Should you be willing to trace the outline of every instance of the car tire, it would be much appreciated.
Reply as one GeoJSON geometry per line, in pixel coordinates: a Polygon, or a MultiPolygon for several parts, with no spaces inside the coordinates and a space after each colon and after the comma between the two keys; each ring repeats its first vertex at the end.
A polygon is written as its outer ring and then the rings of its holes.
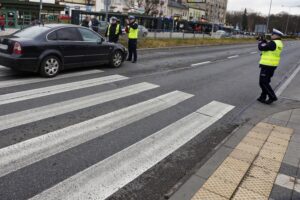
{"type": "Polygon", "coordinates": [[[114,52],[113,53],[111,57],[110,65],[115,68],[119,68],[122,64],[124,55],[123,54],[121,51],[118,50],[114,52]]]}
{"type": "Polygon", "coordinates": [[[41,64],[40,69],[40,74],[45,77],[51,78],[56,76],[59,72],[61,68],[61,62],[59,58],[51,55],[44,58],[41,64]]]}

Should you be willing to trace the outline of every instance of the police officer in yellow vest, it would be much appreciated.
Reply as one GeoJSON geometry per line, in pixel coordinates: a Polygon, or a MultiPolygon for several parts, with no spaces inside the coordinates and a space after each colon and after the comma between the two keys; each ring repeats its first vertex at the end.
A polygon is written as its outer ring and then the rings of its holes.
{"type": "Polygon", "coordinates": [[[132,64],[137,62],[137,42],[139,29],[138,28],[138,24],[137,24],[134,16],[129,16],[129,20],[125,21],[127,22],[126,31],[128,34],[128,49],[129,53],[127,61],[132,61],[132,64]],[[132,60],[132,56],[133,56],[133,60],[132,60]]]}
{"type": "Polygon", "coordinates": [[[106,31],[105,36],[108,37],[108,41],[110,42],[117,43],[119,40],[119,35],[123,33],[122,32],[121,27],[119,23],[117,23],[117,18],[115,17],[111,17],[111,22],[108,27],[106,31]]]}
{"type": "Polygon", "coordinates": [[[270,43],[265,40],[260,40],[259,45],[258,43],[258,48],[261,52],[260,66],[261,70],[260,75],[259,84],[261,88],[262,92],[260,96],[257,100],[265,104],[270,104],[277,100],[276,94],[274,92],[271,86],[270,85],[271,79],[274,74],[274,72],[279,64],[280,62],[280,58],[283,47],[283,42],[282,44],[281,38],[284,34],[278,30],[277,29],[273,29],[273,30],[270,43]]]}

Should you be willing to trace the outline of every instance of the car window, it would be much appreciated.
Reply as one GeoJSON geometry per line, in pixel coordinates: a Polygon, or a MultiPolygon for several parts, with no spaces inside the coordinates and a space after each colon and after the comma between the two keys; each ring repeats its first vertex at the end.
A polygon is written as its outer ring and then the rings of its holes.
{"type": "Polygon", "coordinates": [[[100,40],[101,40],[100,36],[99,36],[95,33],[88,29],[80,28],[79,27],[79,31],[84,41],[92,42],[96,42],[100,40]]]}
{"type": "Polygon", "coordinates": [[[75,41],[82,41],[81,37],[77,30],[75,29],[77,28],[64,28],[60,29],[56,31],[57,33],[57,38],[58,40],[75,41]]]}
{"type": "Polygon", "coordinates": [[[53,31],[55,32],[51,32],[47,37],[48,40],[57,40],[57,31],[53,31]]]}
{"type": "Polygon", "coordinates": [[[19,31],[13,34],[15,36],[22,38],[27,38],[31,39],[34,38],[40,34],[44,32],[45,32],[50,29],[49,27],[41,26],[32,26],[27,28],[26,28],[19,31]]]}

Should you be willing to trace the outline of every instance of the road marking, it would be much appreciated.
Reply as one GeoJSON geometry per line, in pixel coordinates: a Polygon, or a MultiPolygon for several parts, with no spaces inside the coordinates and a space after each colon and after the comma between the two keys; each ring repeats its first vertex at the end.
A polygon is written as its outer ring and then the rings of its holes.
{"type": "Polygon", "coordinates": [[[235,55],[227,57],[229,59],[236,58],[240,56],[238,55],[235,55]]]}
{"type": "Polygon", "coordinates": [[[110,101],[125,97],[136,94],[159,87],[159,86],[153,84],[147,83],[141,83],[121,88],[87,96],[70,100],[52,104],[40,107],[19,112],[6,115],[0,117],[1,124],[0,125],[0,131],[14,127],[33,122],[63,114],[77,110],[101,104],[110,101]]]}
{"type": "Polygon", "coordinates": [[[280,172],[277,176],[275,183],[276,185],[292,190],[294,189],[295,178],[290,176],[284,175],[286,174],[280,174],[280,172]]]}
{"type": "Polygon", "coordinates": [[[279,96],[283,93],[283,92],[288,86],[298,73],[299,73],[300,69],[300,65],[298,65],[298,66],[287,80],[280,86],[276,92],[276,95],[279,96]]]}
{"type": "Polygon", "coordinates": [[[206,62],[196,63],[191,65],[192,67],[197,66],[198,66],[211,63],[211,61],[204,61],[206,62]]]}
{"type": "Polygon", "coordinates": [[[176,105],[181,102],[192,97],[193,95],[178,91],[175,91],[149,100],[94,118],[53,132],[43,135],[0,149],[0,177],[24,167],[79,145],[83,143],[104,135],[110,132],[125,126],[176,105]]]}
{"type": "Polygon", "coordinates": [[[89,79],[87,80],[74,82],[52,86],[41,88],[12,93],[1,95],[0,96],[0,105],[17,102],[20,101],[27,100],[40,97],[66,92],[90,87],[95,86],[97,86],[105,84],[114,82],[128,79],[128,77],[117,75],[110,75],[112,76],[108,76],[97,78],[89,79]]]}
{"type": "Polygon", "coordinates": [[[255,54],[259,52],[255,51],[253,52],[249,53],[251,54],[255,54]]]}
{"type": "Polygon", "coordinates": [[[26,84],[43,82],[48,81],[57,80],[79,76],[88,75],[97,73],[101,73],[104,71],[98,70],[88,70],[90,71],[86,71],[70,73],[59,75],[56,77],[50,79],[48,78],[19,78],[17,79],[0,81],[0,88],[3,88],[15,86],[22,85],[26,84]]]}
{"type": "Polygon", "coordinates": [[[41,193],[31,199],[42,199],[46,200],[51,199],[62,199],[66,200],[71,199],[96,199],[100,200],[108,197],[139,176],[186,143],[195,137],[217,121],[224,115],[234,108],[233,106],[217,102],[213,102],[203,107],[197,111],[181,119],[161,130],[138,142],[129,147],[69,178],[41,193]],[[214,109],[215,104],[220,108],[219,112],[209,112],[210,110],[214,109]],[[205,111],[208,111],[207,113],[199,114],[205,111]],[[212,113],[216,115],[209,116],[212,113]]]}

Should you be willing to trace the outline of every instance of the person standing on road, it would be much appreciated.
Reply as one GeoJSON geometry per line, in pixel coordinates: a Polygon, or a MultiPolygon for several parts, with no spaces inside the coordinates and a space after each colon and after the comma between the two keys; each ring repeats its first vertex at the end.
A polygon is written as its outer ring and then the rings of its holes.
{"type": "Polygon", "coordinates": [[[105,37],[108,37],[108,41],[114,43],[118,43],[119,40],[119,36],[122,32],[120,24],[117,23],[117,18],[115,17],[111,17],[111,22],[107,28],[106,30],[105,37]]]}
{"type": "Polygon", "coordinates": [[[91,24],[90,19],[87,15],[83,21],[82,20],[81,26],[89,28],[91,24]]]}
{"type": "Polygon", "coordinates": [[[261,70],[260,75],[259,84],[261,88],[262,92],[260,96],[257,100],[262,103],[266,104],[270,104],[277,100],[277,97],[275,93],[270,85],[271,79],[274,74],[274,72],[279,64],[280,62],[280,56],[283,48],[283,44],[281,40],[281,38],[284,34],[278,30],[277,29],[273,29],[273,30],[270,43],[269,41],[268,43],[265,39],[260,38],[259,41],[258,48],[261,52],[260,66],[261,70]]]}
{"type": "Polygon", "coordinates": [[[91,21],[92,25],[92,30],[95,30],[93,31],[98,32],[99,28],[99,24],[100,24],[97,18],[95,17],[93,17],[91,21]]]}
{"type": "Polygon", "coordinates": [[[128,49],[129,53],[127,61],[132,61],[132,64],[137,62],[137,47],[138,31],[138,25],[134,16],[129,16],[129,21],[128,19],[126,20],[127,26],[126,24],[126,29],[125,29],[128,34],[128,49]],[[132,56],[133,56],[133,60],[132,60],[132,56]]]}

